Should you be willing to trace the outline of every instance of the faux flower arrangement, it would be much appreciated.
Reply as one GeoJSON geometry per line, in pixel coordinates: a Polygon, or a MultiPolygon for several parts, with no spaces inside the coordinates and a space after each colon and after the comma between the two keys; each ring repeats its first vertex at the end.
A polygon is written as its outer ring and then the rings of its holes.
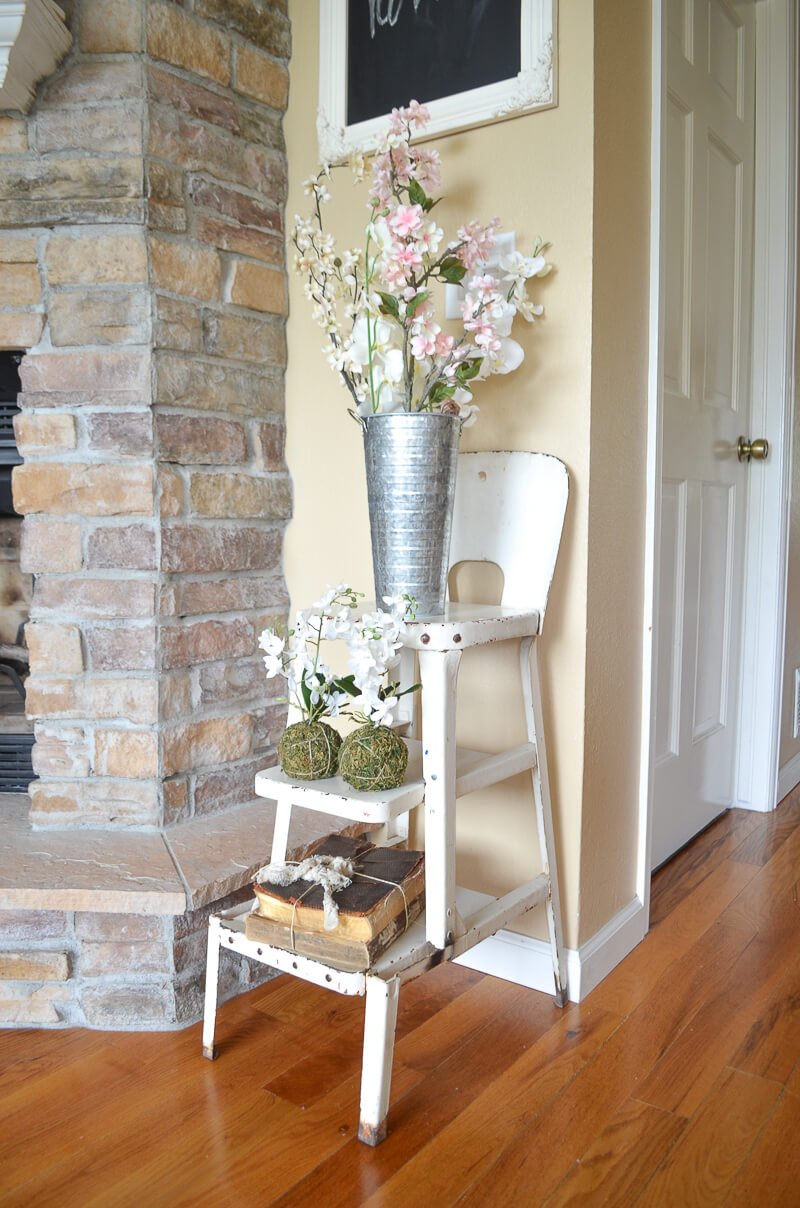
{"type": "Polygon", "coordinates": [[[286,774],[299,779],[321,779],[340,773],[354,787],[361,789],[385,789],[401,785],[407,765],[407,747],[391,728],[399,698],[419,688],[419,684],[401,690],[398,683],[386,680],[389,666],[400,647],[405,620],[414,617],[414,600],[408,596],[384,599],[387,609],[356,615],[361,594],[342,584],[330,589],[309,609],[298,612],[292,629],[285,638],[272,629],[265,629],[260,637],[267,677],[286,676],[288,701],[299,710],[302,720],[288,727],[279,743],[279,761],[286,774]],[[322,641],[346,641],[351,672],[341,677],[321,657],[322,641]],[[351,715],[360,726],[343,741],[339,733],[320,719],[351,715]]]}
{"type": "MultiPolygon", "coordinates": [[[[296,250],[295,269],[306,278],[305,293],[312,302],[314,316],[329,338],[324,353],[353,398],[352,414],[361,419],[376,413],[437,411],[459,416],[465,426],[477,418],[472,396],[476,383],[494,373],[509,373],[523,362],[523,348],[509,336],[516,314],[531,322],[544,311],[527,296],[527,280],[549,273],[544,243],[537,239],[530,257],[517,252],[501,258],[497,274],[484,269],[500,220],[467,222],[449,242],[432,213],[440,201],[431,194],[441,185],[439,152],[410,145],[415,130],[423,129],[431,117],[426,107],[413,100],[408,107],[393,110],[387,132],[374,159],[364,248],[338,251],[333,236],[324,229],[323,208],[330,200],[330,168],[324,167],[304,184],[306,193],[313,198],[313,214],[307,219],[296,216],[292,237],[296,250]],[[445,331],[436,318],[433,300],[437,285],[464,284],[460,326],[456,333],[445,331]]],[[[363,155],[352,160],[356,179],[362,179],[365,169],[363,155]]]]}

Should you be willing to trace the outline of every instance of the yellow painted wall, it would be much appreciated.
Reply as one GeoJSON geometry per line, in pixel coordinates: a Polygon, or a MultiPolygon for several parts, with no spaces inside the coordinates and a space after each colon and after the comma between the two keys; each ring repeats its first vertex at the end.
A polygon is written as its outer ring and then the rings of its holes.
{"type": "MultiPolygon", "coordinates": [[[[436,140],[442,155],[445,200],[436,212],[448,233],[466,218],[499,215],[524,249],[537,234],[549,239],[555,271],[540,288],[547,317],[532,329],[518,323],[527,358],[516,374],[483,385],[479,420],[461,439],[464,449],[535,449],[555,454],[567,462],[571,478],[570,504],[541,650],[556,831],[568,946],[582,942],[632,896],[635,865],[633,849],[638,769],[638,676],[630,671],[619,680],[620,703],[630,711],[607,745],[604,726],[587,725],[587,668],[603,673],[606,659],[626,649],[641,626],[640,590],[643,553],[639,504],[644,497],[643,431],[647,404],[641,393],[646,283],[647,164],[641,137],[649,117],[644,111],[630,123],[619,104],[596,94],[595,21],[612,9],[615,30],[633,23],[629,51],[643,60],[623,94],[645,104],[649,53],[639,0],[604,0],[596,20],[592,0],[571,0],[559,9],[559,105],[553,109],[436,140]],[[628,173],[625,148],[629,139],[636,184],[632,193],[604,167],[604,148],[595,145],[595,111],[602,113],[603,138],[615,141],[614,172],[628,173]],[[605,449],[613,434],[605,427],[623,423],[634,459],[609,482],[605,449]],[[592,340],[607,339],[624,359],[623,380],[614,377],[611,348],[593,365],[592,340]],[[610,867],[582,847],[599,836],[615,850],[610,867]],[[603,217],[603,236],[614,240],[601,248],[593,217],[595,204],[603,217]],[[599,443],[591,461],[598,499],[590,494],[590,434],[599,443]],[[598,547],[589,558],[590,525],[596,530],[598,547]],[[625,226],[633,224],[633,247],[624,247],[625,226]],[[590,931],[582,920],[582,902],[590,904],[590,931]],[[593,303],[605,312],[593,323],[593,303]],[[617,548],[620,531],[630,546],[617,548]],[[586,604],[591,590],[597,613],[586,604]],[[614,632],[621,617],[628,629],[614,632]]],[[[371,594],[371,566],[360,431],[346,413],[348,397],[322,359],[322,334],[311,320],[300,279],[291,280],[287,388],[288,462],[294,479],[295,513],[287,538],[286,573],[294,607],[308,604],[329,583],[347,581],[371,594]]],[[[525,777],[459,802],[459,878],[474,888],[500,891],[524,878],[537,848],[525,777]]],[[[521,711],[514,705],[515,651],[465,657],[460,686],[459,741],[493,750],[523,739],[521,711]]],[[[317,166],[316,117],[319,49],[316,7],[307,0],[292,0],[293,40],[291,94],[286,126],[291,185],[287,216],[306,211],[301,183],[317,166]]],[[[366,190],[354,191],[346,169],[335,178],[329,225],[345,245],[360,242],[366,215],[366,190]]],[[[615,685],[607,684],[592,700],[615,711],[615,685]]],[[[596,77],[613,93],[619,84],[605,68],[596,77]]],[[[541,921],[534,918],[518,929],[541,934],[541,921]]]]}

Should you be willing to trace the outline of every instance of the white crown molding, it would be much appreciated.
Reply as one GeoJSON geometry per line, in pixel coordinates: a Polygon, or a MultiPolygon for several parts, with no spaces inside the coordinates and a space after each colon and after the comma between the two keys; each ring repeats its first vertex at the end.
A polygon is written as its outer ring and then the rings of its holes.
{"type": "Polygon", "coordinates": [[[33,103],[37,82],[51,74],[69,49],[72,42],[71,34],[66,27],[64,13],[52,0],[0,0],[0,110],[14,110],[27,111],[33,103]]]}

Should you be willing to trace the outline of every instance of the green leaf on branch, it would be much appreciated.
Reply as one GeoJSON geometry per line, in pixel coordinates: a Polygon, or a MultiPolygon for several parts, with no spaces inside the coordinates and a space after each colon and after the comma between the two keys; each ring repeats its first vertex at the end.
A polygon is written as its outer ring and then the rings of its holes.
{"type": "Polygon", "coordinates": [[[430,393],[430,401],[434,404],[441,403],[447,399],[452,398],[455,393],[456,387],[448,384],[443,381],[440,381],[435,384],[430,393]]]}
{"type": "Polygon", "coordinates": [[[480,371],[483,362],[483,358],[476,358],[464,362],[459,366],[456,372],[456,376],[459,382],[463,384],[465,382],[475,378],[480,371]]]}
{"type": "Polygon", "coordinates": [[[440,279],[450,284],[459,284],[464,278],[466,274],[466,268],[458,257],[454,256],[447,256],[442,261],[439,267],[438,275],[440,279]]]}
{"type": "Polygon", "coordinates": [[[414,692],[420,690],[422,686],[421,683],[416,683],[411,686],[401,691],[397,691],[396,694],[398,698],[414,692]]]}
{"type": "Polygon", "coordinates": [[[399,308],[398,299],[389,293],[378,291],[379,296],[382,304],[380,309],[383,314],[388,314],[397,319],[399,318],[399,308]]]}
{"type": "Polygon", "coordinates": [[[356,697],[360,695],[360,690],[356,685],[354,675],[351,675],[334,680],[334,685],[337,691],[345,692],[351,696],[356,697]]]}
{"type": "Polygon", "coordinates": [[[428,199],[424,190],[417,180],[413,179],[410,183],[408,190],[409,199],[413,205],[420,205],[424,209],[428,199]]]}
{"type": "Polygon", "coordinates": [[[424,190],[417,180],[412,180],[409,186],[408,191],[409,199],[412,204],[421,206],[426,214],[438,203],[433,199],[428,197],[424,190]]]}
{"type": "Polygon", "coordinates": [[[430,296],[430,291],[422,291],[415,296],[411,301],[407,303],[406,310],[406,315],[409,319],[414,316],[418,310],[430,296]]]}

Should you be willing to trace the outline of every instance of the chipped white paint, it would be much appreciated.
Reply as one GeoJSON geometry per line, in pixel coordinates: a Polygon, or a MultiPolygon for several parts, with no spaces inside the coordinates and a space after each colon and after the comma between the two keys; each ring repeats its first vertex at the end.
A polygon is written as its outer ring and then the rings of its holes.
{"type": "Polygon", "coordinates": [[[248,907],[218,915],[210,921],[204,1053],[212,1056],[218,967],[210,949],[224,947],[341,994],[367,994],[359,1138],[372,1146],[385,1138],[398,986],[439,963],[462,955],[539,904],[547,907],[555,997],[560,1004],[565,1000],[565,967],[535,639],[540,631],[562,532],[568,492],[567,469],[555,458],[529,453],[460,454],[451,562],[492,561],[504,571],[504,595],[501,607],[450,605],[444,617],[423,619],[409,626],[406,647],[418,651],[424,706],[422,742],[409,739],[409,780],[390,793],[359,794],[339,780],[294,783],[274,768],[258,775],[257,793],[280,799],[277,845],[278,855],[286,848],[293,806],[383,825],[425,800],[426,912],[364,973],[345,973],[323,963],[246,939],[243,929],[248,907]],[[531,868],[532,878],[498,899],[456,887],[455,806],[460,794],[494,784],[525,770],[530,770],[543,868],[531,868]],[[456,686],[461,653],[468,645],[521,638],[520,673],[529,741],[499,755],[456,749],[456,686]]]}

